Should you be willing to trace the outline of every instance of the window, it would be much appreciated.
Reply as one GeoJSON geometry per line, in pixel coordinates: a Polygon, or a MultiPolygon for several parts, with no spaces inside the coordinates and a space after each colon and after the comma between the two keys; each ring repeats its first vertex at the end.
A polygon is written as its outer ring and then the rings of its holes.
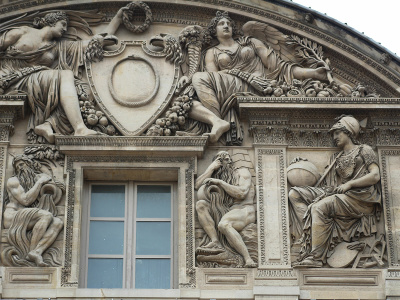
{"type": "Polygon", "coordinates": [[[147,184],[131,182],[110,184],[96,183],[89,184],[87,200],[83,208],[82,257],[81,282],[82,287],[93,288],[125,288],[148,289],[166,289],[173,288],[174,250],[173,205],[173,194],[174,184],[147,184]]]}

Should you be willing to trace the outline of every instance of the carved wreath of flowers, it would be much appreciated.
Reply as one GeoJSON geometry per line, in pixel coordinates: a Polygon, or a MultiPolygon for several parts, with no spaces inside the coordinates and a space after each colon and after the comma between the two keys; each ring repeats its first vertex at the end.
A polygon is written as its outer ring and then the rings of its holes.
{"type": "Polygon", "coordinates": [[[126,28],[130,31],[134,33],[141,33],[147,30],[152,22],[153,20],[153,16],[150,8],[146,3],[139,1],[141,2],[132,2],[127,5],[127,7],[129,11],[129,13],[124,13],[122,17],[122,20],[126,28]],[[136,8],[142,9],[145,13],[145,20],[143,24],[141,25],[133,25],[131,21],[133,20],[133,13],[136,8]]]}

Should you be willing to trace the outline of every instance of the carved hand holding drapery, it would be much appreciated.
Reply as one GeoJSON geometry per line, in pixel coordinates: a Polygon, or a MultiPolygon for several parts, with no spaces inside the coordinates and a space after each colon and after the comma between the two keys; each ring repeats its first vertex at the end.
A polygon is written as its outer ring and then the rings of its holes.
{"type": "Polygon", "coordinates": [[[60,201],[65,191],[64,185],[48,174],[41,171],[42,165],[39,161],[35,160],[24,154],[15,157],[13,161],[14,172],[14,176],[8,179],[6,186],[7,194],[5,201],[5,208],[3,218],[3,226],[6,231],[7,243],[3,245],[1,255],[2,263],[7,266],[36,266],[40,267],[53,266],[57,266],[61,264],[58,260],[60,249],[51,246],[64,226],[63,220],[57,216],[57,205],[60,201]]]}
{"type": "Polygon", "coordinates": [[[355,267],[362,265],[362,267],[383,266],[383,262],[385,247],[385,241],[378,224],[380,214],[381,198],[379,186],[380,176],[377,157],[370,146],[358,143],[356,139],[360,130],[360,123],[351,116],[340,116],[330,131],[336,144],[341,150],[333,155],[325,172],[321,178],[313,164],[297,158],[288,169],[288,180],[293,186],[289,192],[289,198],[291,222],[291,232],[294,242],[294,248],[301,247],[296,267],[321,267],[327,264],[332,267],[345,267],[351,264],[355,267]],[[303,178],[309,178],[309,182],[302,182],[303,178]]]}
{"type": "Polygon", "coordinates": [[[217,154],[212,163],[203,174],[198,177],[195,187],[198,188],[196,208],[199,222],[206,234],[203,238],[196,250],[196,255],[198,265],[208,267],[220,266],[243,267],[256,267],[257,247],[257,239],[256,216],[254,200],[255,198],[255,189],[250,171],[246,167],[238,168],[234,167],[231,157],[227,152],[222,151],[217,154]]]}
{"type": "MultiPolygon", "coordinates": [[[[246,22],[242,28],[243,36],[239,38],[239,31],[227,12],[217,12],[217,16],[211,20],[207,30],[195,25],[185,28],[179,36],[179,44],[175,43],[183,53],[182,66],[183,75],[180,80],[177,89],[180,94],[168,112],[149,131],[149,135],[208,135],[210,143],[215,143],[219,140],[227,145],[241,145],[244,137],[237,112],[235,95],[240,94],[258,95],[269,97],[337,97],[343,96],[360,97],[377,97],[363,86],[352,87],[334,80],[329,60],[324,58],[322,47],[306,38],[302,39],[294,35],[288,36],[266,24],[254,21],[246,22]],[[174,106],[186,113],[185,120],[174,120],[174,106]],[[190,99],[187,104],[182,102],[183,97],[190,99]]],[[[165,50],[172,47],[164,37],[159,36],[153,38],[151,42],[158,47],[164,43],[165,50]]]]}

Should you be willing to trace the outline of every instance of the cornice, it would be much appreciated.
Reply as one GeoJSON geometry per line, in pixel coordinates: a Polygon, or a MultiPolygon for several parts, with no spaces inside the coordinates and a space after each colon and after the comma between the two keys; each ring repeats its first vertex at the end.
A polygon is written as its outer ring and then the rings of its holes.
{"type": "Polygon", "coordinates": [[[65,136],[56,136],[56,145],[60,147],[60,153],[69,154],[79,155],[77,154],[92,155],[111,154],[120,155],[136,153],[146,153],[146,155],[174,155],[178,152],[182,155],[194,155],[200,157],[203,155],[207,143],[208,137],[189,137],[185,136],[181,137],[177,136],[169,137],[154,137],[140,136],[130,137],[92,136],[85,137],[65,136]]]}
{"type": "Polygon", "coordinates": [[[254,111],[259,112],[263,110],[278,109],[283,109],[296,110],[300,109],[305,110],[309,110],[322,109],[326,111],[345,110],[366,110],[377,111],[400,110],[400,98],[360,98],[338,97],[270,97],[248,96],[239,96],[237,99],[239,110],[242,116],[242,117],[254,111]]]}

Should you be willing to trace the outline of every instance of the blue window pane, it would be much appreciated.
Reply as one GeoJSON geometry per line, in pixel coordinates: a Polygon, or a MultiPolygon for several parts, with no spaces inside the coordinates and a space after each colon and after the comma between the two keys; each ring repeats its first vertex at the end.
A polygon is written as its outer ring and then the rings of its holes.
{"type": "Polygon", "coordinates": [[[171,218],[171,186],[147,185],[139,185],[137,188],[137,217],[142,218],[171,218]]]}
{"type": "Polygon", "coordinates": [[[89,258],[88,264],[87,288],[123,288],[123,259],[114,259],[106,258],[108,259],[98,258],[89,258]]]}
{"type": "Polygon", "coordinates": [[[124,222],[112,221],[90,221],[89,242],[89,254],[123,254],[124,246],[124,222]]]}
{"type": "Polygon", "coordinates": [[[170,274],[171,266],[170,259],[136,259],[135,278],[135,289],[169,289],[171,286],[170,281],[171,279],[170,274]]]}
{"type": "Polygon", "coordinates": [[[171,246],[170,242],[171,238],[171,222],[137,222],[136,237],[136,254],[141,255],[169,255],[171,252],[171,246]]]}
{"type": "Polygon", "coordinates": [[[125,185],[92,185],[91,197],[90,214],[91,217],[125,217],[125,185]]]}

